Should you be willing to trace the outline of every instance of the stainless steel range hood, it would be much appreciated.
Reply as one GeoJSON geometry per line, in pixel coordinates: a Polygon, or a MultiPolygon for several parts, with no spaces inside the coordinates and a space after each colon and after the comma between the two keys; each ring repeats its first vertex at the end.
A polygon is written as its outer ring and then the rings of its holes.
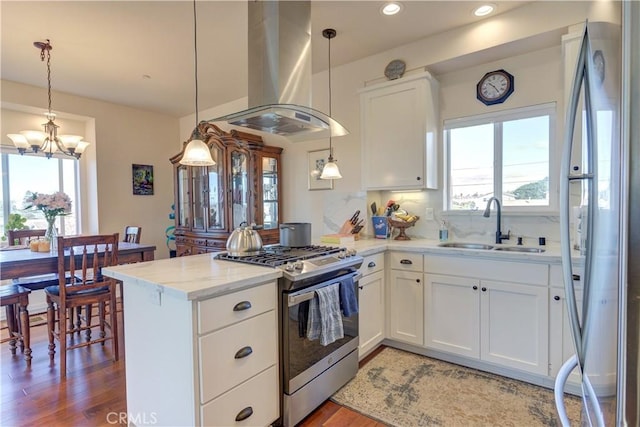
{"type": "Polygon", "coordinates": [[[235,126],[284,136],[293,142],[334,136],[341,136],[349,133],[343,126],[327,115],[310,107],[311,103],[311,7],[309,1],[249,1],[248,6],[248,109],[211,120],[211,122],[223,121],[235,126]]]}

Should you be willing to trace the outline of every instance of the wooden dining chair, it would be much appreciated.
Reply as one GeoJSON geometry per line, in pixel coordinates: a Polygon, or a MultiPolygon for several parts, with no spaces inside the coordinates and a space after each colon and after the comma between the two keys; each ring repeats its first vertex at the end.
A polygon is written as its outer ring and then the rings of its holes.
{"type": "Polygon", "coordinates": [[[140,243],[142,228],[137,226],[126,226],[125,229],[123,242],[135,243],[140,243]]]}
{"type": "Polygon", "coordinates": [[[22,230],[8,230],[8,246],[14,246],[28,244],[32,239],[36,239],[40,237],[44,237],[47,229],[24,229],[22,230]]]}
{"type": "Polygon", "coordinates": [[[55,354],[55,340],[59,341],[60,363],[60,378],[65,379],[66,373],[67,351],[97,343],[103,345],[107,341],[111,340],[112,356],[114,361],[118,361],[118,333],[116,311],[116,281],[101,274],[103,267],[118,265],[118,248],[119,234],[115,233],[110,235],[94,235],[90,236],[58,237],[58,271],[59,281],[58,285],[45,288],[47,303],[47,319],[49,338],[49,356],[52,361],[55,354]],[[79,325],[67,325],[66,318],[68,313],[73,318],[72,310],[84,308],[84,314],[79,325]],[[98,306],[98,324],[92,324],[92,305],[98,306]],[[99,327],[99,336],[92,337],[91,330],[99,327]],[[65,251],[69,259],[67,264],[65,260],[65,251]],[[109,320],[106,315],[108,305],[109,320]],[[81,337],[84,330],[84,341],[81,337]],[[65,281],[65,277],[71,278],[65,281]],[[109,329],[109,335],[105,332],[109,329]]]}
{"type": "MultiPolygon", "coordinates": [[[[57,274],[43,274],[45,275],[29,276],[13,279],[13,284],[21,286],[32,291],[41,290],[49,286],[56,285],[58,281],[58,277],[57,274]]],[[[14,246],[28,244],[32,239],[36,239],[45,236],[46,229],[25,229],[21,230],[8,230],[8,236],[9,246],[14,246]]]]}
{"type": "Polygon", "coordinates": [[[29,365],[32,358],[30,344],[30,322],[28,308],[27,310],[29,290],[14,284],[0,285],[0,307],[6,307],[6,317],[7,331],[9,336],[10,350],[13,355],[16,355],[17,342],[27,362],[29,365]]]}

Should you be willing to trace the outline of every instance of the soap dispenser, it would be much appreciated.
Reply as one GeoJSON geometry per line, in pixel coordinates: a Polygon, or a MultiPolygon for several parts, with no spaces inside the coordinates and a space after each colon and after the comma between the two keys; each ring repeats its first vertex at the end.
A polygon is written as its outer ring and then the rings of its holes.
{"type": "Polygon", "coordinates": [[[446,221],[442,220],[441,225],[439,232],[439,240],[442,242],[444,242],[448,240],[448,227],[447,229],[446,221]]]}

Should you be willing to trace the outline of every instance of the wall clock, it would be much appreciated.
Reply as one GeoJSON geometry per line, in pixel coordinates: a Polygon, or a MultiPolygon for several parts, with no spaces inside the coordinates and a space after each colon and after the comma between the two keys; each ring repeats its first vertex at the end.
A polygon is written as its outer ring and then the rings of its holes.
{"type": "Polygon", "coordinates": [[[514,76],[502,69],[486,73],[480,80],[477,85],[477,99],[487,105],[492,105],[502,103],[514,92],[514,76]]]}
{"type": "Polygon", "coordinates": [[[405,71],[406,67],[405,62],[399,59],[390,61],[386,67],[384,73],[389,80],[393,80],[402,77],[405,71]]]}

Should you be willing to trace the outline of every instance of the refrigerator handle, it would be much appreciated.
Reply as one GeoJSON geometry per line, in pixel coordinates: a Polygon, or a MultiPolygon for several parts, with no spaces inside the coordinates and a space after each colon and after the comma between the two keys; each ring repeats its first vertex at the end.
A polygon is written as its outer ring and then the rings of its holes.
{"type": "MultiPolygon", "coordinates": [[[[581,44],[571,89],[566,116],[560,176],[560,234],[562,265],[568,317],[579,366],[582,366],[582,334],[578,314],[574,287],[572,279],[573,275],[571,259],[570,220],[570,200],[569,185],[571,181],[575,181],[576,177],[571,176],[571,158],[575,125],[581,88],[585,72],[586,54],[586,27],[581,44]]],[[[583,174],[582,179],[588,179],[583,174]]]]}
{"type": "Polygon", "coordinates": [[[578,358],[574,355],[562,365],[556,377],[554,385],[554,395],[555,403],[559,418],[563,427],[570,427],[570,421],[567,415],[563,399],[564,395],[564,388],[569,375],[578,364],[578,358]]]}

